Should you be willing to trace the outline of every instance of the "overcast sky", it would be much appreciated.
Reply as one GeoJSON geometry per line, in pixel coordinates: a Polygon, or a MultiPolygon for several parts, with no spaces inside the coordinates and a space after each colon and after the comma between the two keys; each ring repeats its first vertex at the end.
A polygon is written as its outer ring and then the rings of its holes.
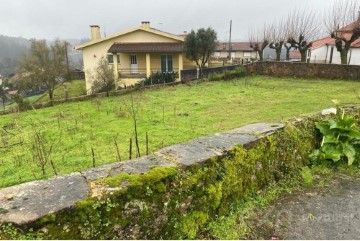
{"type": "Polygon", "coordinates": [[[288,0],[161,0],[0,0],[0,35],[5,35],[15,37],[35,38],[40,39],[45,38],[51,40],[57,37],[64,39],[76,38],[77,39],[90,37],[89,25],[100,25],[102,34],[106,33],[108,35],[131,28],[139,26],[142,20],[150,21],[152,27],[168,32],[177,34],[202,27],[211,27],[217,30],[219,41],[227,41],[229,37],[229,21],[233,20],[232,40],[247,40],[249,28],[261,25],[266,22],[271,22],[286,15],[292,9],[304,6],[312,9],[322,15],[324,9],[328,8],[333,0],[304,0],[298,1],[288,0]]]}

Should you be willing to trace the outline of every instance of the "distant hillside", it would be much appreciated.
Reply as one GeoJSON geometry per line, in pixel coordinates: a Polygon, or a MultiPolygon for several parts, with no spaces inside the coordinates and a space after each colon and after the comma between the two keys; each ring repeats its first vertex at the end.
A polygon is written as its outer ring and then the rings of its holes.
{"type": "Polygon", "coordinates": [[[18,37],[11,37],[0,35],[0,74],[4,76],[7,76],[15,73],[15,69],[18,63],[18,62],[22,55],[28,53],[30,48],[30,41],[24,38],[18,37]]]}
{"type": "MultiPolygon", "coordinates": [[[[0,74],[4,76],[9,76],[14,74],[19,61],[22,55],[29,53],[30,49],[30,40],[20,37],[11,37],[0,35],[0,74]]],[[[84,42],[88,42],[88,39],[69,39],[65,41],[67,41],[70,45],[68,54],[69,58],[69,62],[72,67],[77,68],[82,68],[82,55],[81,51],[73,50],[74,46],[84,42]]],[[[49,44],[53,41],[48,41],[49,44]]]]}

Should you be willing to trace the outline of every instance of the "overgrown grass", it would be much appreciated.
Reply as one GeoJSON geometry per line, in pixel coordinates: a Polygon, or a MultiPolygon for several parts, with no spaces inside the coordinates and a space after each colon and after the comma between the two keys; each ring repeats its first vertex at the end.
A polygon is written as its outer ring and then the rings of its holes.
{"type": "MultiPolygon", "coordinates": [[[[150,152],[154,152],[162,147],[190,140],[200,136],[232,129],[250,123],[279,121],[303,114],[310,114],[331,106],[331,99],[340,99],[343,104],[359,103],[360,82],[327,80],[309,80],[289,78],[278,78],[255,76],[227,82],[208,82],[149,90],[133,93],[135,107],[137,111],[137,121],[141,156],[145,154],[146,146],[144,141],[148,132],[150,152]]],[[[119,97],[99,98],[84,102],[63,104],[49,108],[17,113],[0,117],[0,154],[0,187],[10,186],[17,183],[44,178],[54,175],[54,171],[49,161],[45,166],[46,175],[42,175],[41,170],[34,151],[40,148],[34,148],[35,140],[34,134],[40,131],[45,152],[51,151],[49,158],[54,164],[57,174],[64,174],[89,168],[93,166],[92,147],[94,151],[96,166],[117,161],[118,157],[114,140],[117,140],[122,161],[129,158],[129,138],[134,137],[133,124],[129,111],[130,105],[130,95],[124,95],[119,97]]],[[[133,146],[133,158],[135,154],[135,146],[133,146]]]]}
{"type": "MultiPolygon", "coordinates": [[[[67,86],[68,90],[68,98],[75,97],[83,95],[86,95],[86,91],[85,80],[72,80],[72,81],[62,84],[60,84],[55,87],[54,94],[54,100],[60,100],[65,99],[65,86],[67,86]]],[[[49,102],[50,101],[49,96],[47,92],[45,92],[45,93],[24,98],[24,101],[28,102],[30,104],[45,102],[49,102]]],[[[18,105],[15,102],[11,104],[6,106],[5,105],[5,109],[9,109],[14,108],[18,105]]],[[[1,107],[0,110],[2,110],[1,107]]]]}
{"type": "MultiPolygon", "coordinates": [[[[54,95],[53,96],[54,100],[61,100],[65,99],[65,88],[67,88],[68,92],[68,98],[75,97],[83,95],[86,95],[86,91],[85,80],[72,80],[72,81],[57,85],[54,91],[54,95]]],[[[49,96],[47,92],[46,92],[40,96],[37,100],[36,102],[46,102],[50,101],[49,96]]]]}

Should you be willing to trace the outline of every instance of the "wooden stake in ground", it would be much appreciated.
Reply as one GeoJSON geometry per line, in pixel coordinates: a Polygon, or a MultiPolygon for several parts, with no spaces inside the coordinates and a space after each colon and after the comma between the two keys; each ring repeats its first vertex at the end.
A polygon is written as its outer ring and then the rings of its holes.
{"type": "Polygon", "coordinates": [[[135,141],[136,149],[136,156],[139,157],[141,156],[140,151],[138,138],[137,121],[137,109],[136,111],[134,101],[133,96],[131,91],[130,95],[131,99],[130,106],[128,109],[129,112],[133,120],[134,128],[135,141]]]}
{"type": "Polygon", "coordinates": [[[146,132],[146,155],[149,155],[149,143],[148,136],[148,132],[146,132]]]}
{"type": "Polygon", "coordinates": [[[131,161],[132,157],[132,138],[130,138],[129,151],[129,158],[131,161]]]}
{"type": "Polygon", "coordinates": [[[95,166],[96,162],[95,164],[95,159],[94,148],[93,147],[91,148],[92,152],[93,166],[94,169],[96,165],[95,166]]]}
{"type": "Polygon", "coordinates": [[[117,158],[120,163],[121,159],[120,152],[117,141],[116,137],[113,137],[115,146],[116,147],[117,157],[117,158]]]}

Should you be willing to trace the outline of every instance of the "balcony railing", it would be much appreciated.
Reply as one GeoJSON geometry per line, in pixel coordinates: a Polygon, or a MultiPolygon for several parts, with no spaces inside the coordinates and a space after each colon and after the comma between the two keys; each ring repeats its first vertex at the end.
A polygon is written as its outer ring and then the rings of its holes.
{"type": "MultiPolygon", "coordinates": [[[[119,72],[119,78],[132,78],[137,79],[146,78],[146,69],[142,68],[138,68],[136,69],[120,69],[119,72]]],[[[161,69],[157,68],[153,68],[150,70],[152,74],[153,73],[162,72],[161,69]]],[[[172,72],[179,72],[177,71],[179,70],[174,68],[172,72]]]]}

